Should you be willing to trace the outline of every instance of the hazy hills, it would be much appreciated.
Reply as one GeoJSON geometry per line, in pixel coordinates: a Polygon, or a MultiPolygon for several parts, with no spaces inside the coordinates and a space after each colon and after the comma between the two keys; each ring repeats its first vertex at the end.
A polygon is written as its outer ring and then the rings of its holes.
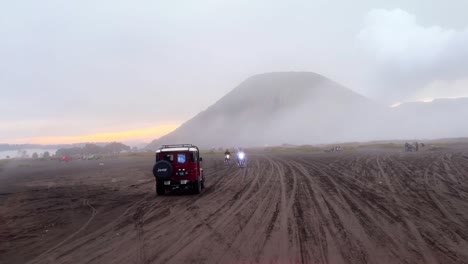
{"type": "Polygon", "coordinates": [[[0,151],[10,151],[14,150],[33,149],[56,149],[69,146],[72,147],[80,144],[58,144],[50,145],[30,144],[0,144],[0,151]]]}
{"type": "Polygon", "coordinates": [[[463,117],[468,115],[468,99],[452,99],[436,100],[430,103],[407,103],[392,108],[380,105],[365,97],[323,76],[308,72],[283,72],[257,75],[246,80],[210,107],[185,123],[173,132],[151,143],[147,148],[156,149],[162,144],[173,143],[193,143],[204,147],[219,146],[261,146],[267,144],[271,145],[287,143],[296,144],[313,144],[352,141],[384,140],[389,139],[459,137],[468,135],[468,122],[463,122],[463,117]]]}
{"type": "Polygon", "coordinates": [[[391,108],[390,115],[387,119],[389,123],[394,124],[394,126],[385,126],[386,136],[396,138],[424,138],[428,139],[458,137],[464,137],[468,136],[468,122],[466,120],[468,116],[468,98],[460,98],[456,99],[437,99],[431,102],[414,102],[401,104],[400,106],[391,108]]]}
{"type": "MultiPolygon", "coordinates": [[[[33,149],[50,149],[71,148],[81,148],[85,146],[85,145],[90,143],[84,143],[62,144],[45,144],[47,145],[39,144],[8,144],[0,143],[0,151],[12,151],[16,150],[33,149]]],[[[100,146],[104,146],[110,143],[111,142],[95,142],[91,143],[100,146]]]]}
{"type": "Polygon", "coordinates": [[[313,73],[291,72],[289,73],[270,73],[253,76],[242,83],[206,110],[200,113],[173,132],[151,143],[149,148],[156,148],[162,143],[175,143],[192,142],[206,147],[223,145],[227,146],[277,144],[283,143],[320,142],[343,139],[356,140],[361,138],[359,132],[366,132],[362,127],[370,120],[376,121],[377,113],[384,111],[383,107],[356,93],[320,75],[313,73]],[[353,132],[347,134],[342,131],[347,128],[353,132]]]}

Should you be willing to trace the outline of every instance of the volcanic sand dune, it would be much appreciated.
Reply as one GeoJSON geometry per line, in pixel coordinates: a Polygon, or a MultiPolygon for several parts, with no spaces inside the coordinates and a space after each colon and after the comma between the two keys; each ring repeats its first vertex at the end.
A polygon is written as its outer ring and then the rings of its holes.
{"type": "Polygon", "coordinates": [[[151,171],[153,158],[122,158],[99,161],[75,161],[65,164],[35,161],[28,166],[7,166],[2,169],[0,233],[0,263],[449,263],[468,263],[468,152],[461,149],[414,153],[401,153],[377,151],[311,154],[302,152],[269,153],[261,151],[249,154],[248,168],[240,169],[232,165],[224,165],[220,156],[205,155],[206,188],[201,195],[177,194],[155,197],[154,180],[151,171]]]}

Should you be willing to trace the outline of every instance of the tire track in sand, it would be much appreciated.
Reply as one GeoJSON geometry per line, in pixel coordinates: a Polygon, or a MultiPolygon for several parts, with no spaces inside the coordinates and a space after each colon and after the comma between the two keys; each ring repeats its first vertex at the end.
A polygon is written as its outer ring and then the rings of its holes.
{"type": "MultiPolygon", "coordinates": [[[[421,234],[416,226],[413,222],[409,220],[410,218],[408,212],[402,208],[400,208],[400,214],[403,215],[404,222],[411,233],[418,243],[418,245],[422,250],[420,253],[423,258],[425,263],[432,264],[437,264],[438,262],[427,247],[425,242],[421,234]]],[[[376,162],[380,171],[381,175],[385,181],[390,190],[390,194],[391,194],[393,199],[396,203],[401,205],[403,203],[400,199],[396,194],[395,190],[391,184],[388,176],[384,170],[377,155],[376,162]]]]}
{"type": "Polygon", "coordinates": [[[27,262],[29,264],[29,263],[33,263],[47,255],[51,253],[58,248],[73,238],[85,229],[87,228],[87,227],[92,221],[97,213],[97,211],[90,203],[88,199],[84,199],[83,201],[83,205],[88,207],[91,211],[91,214],[88,220],[76,231],[64,239],[54,246],[48,249],[48,250],[36,257],[32,260],[27,262]]]}

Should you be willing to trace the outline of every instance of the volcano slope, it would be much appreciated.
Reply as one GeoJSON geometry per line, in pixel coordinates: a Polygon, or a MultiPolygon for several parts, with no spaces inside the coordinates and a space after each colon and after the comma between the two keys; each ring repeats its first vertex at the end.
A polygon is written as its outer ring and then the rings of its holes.
{"type": "Polygon", "coordinates": [[[43,161],[31,161],[27,165],[13,162],[1,165],[0,236],[0,263],[451,263],[468,263],[468,147],[457,149],[407,153],[373,150],[333,153],[309,153],[297,151],[271,152],[262,151],[248,152],[249,163],[246,169],[223,164],[222,155],[204,155],[204,165],[207,175],[207,187],[201,195],[177,194],[156,197],[151,172],[153,157],[122,157],[102,161],[105,166],[99,166],[97,161],[73,161],[67,164],[43,161]]]}
{"type": "Polygon", "coordinates": [[[383,118],[387,109],[365,97],[321,75],[310,72],[277,72],[255,75],[250,77],[209,107],[184,123],[174,131],[150,143],[146,148],[155,150],[167,142],[178,143],[195,142],[199,147],[208,148],[220,146],[254,146],[279,145],[284,143],[297,144],[318,144],[326,142],[358,141],[375,140],[375,135],[381,135],[380,127],[387,125],[388,121],[383,118]]]}

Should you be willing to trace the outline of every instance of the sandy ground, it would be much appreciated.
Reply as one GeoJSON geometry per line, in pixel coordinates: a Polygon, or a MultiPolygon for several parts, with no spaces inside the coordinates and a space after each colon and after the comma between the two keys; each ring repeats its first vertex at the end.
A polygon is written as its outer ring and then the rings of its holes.
{"type": "Polygon", "coordinates": [[[222,156],[206,155],[204,165],[207,177],[206,189],[201,195],[177,194],[156,197],[151,169],[153,164],[153,157],[124,157],[95,161],[73,161],[69,163],[50,161],[4,162],[0,164],[0,263],[284,263],[468,263],[468,147],[416,153],[368,150],[338,153],[309,153],[292,151],[273,153],[261,152],[249,153],[249,167],[244,169],[223,165],[222,156]]]}

